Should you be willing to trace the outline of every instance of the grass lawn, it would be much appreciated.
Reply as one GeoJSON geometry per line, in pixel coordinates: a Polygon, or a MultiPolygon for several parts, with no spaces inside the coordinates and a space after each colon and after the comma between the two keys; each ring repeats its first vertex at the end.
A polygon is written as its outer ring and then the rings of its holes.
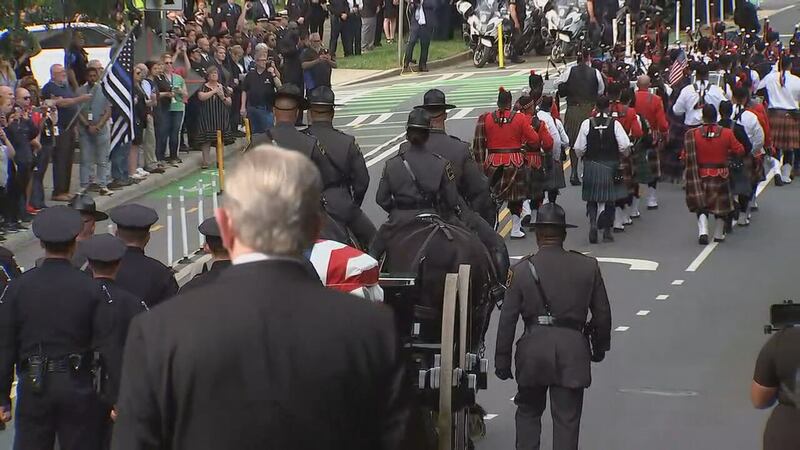
{"type": "MultiPolygon", "coordinates": [[[[382,47],[376,47],[373,51],[363,53],[359,55],[347,57],[343,57],[341,48],[337,57],[338,68],[347,69],[363,69],[382,70],[398,68],[398,59],[397,44],[387,45],[384,39],[382,47]]],[[[459,37],[450,41],[432,41],[430,47],[428,61],[433,61],[451,56],[462,52],[468,49],[465,44],[463,38],[459,37]]],[[[415,49],[415,60],[419,54],[419,44],[415,49]]]]}

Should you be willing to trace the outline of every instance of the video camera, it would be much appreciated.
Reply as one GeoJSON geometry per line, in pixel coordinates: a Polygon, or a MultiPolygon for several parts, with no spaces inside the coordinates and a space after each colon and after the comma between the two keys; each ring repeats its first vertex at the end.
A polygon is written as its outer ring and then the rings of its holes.
{"type": "Polygon", "coordinates": [[[787,328],[800,326],[800,304],[795,304],[792,300],[787,300],[779,304],[774,304],[770,306],[770,324],[764,326],[764,330],[765,334],[770,334],[787,328]]]}

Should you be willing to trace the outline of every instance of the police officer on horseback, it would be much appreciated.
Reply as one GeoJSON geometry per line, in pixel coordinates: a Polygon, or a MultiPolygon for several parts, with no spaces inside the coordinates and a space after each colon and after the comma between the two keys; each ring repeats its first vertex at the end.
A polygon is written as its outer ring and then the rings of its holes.
{"type": "Polygon", "coordinates": [[[324,184],[324,195],[328,212],[335,220],[346,225],[355,236],[362,248],[366,248],[373,238],[376,230],[373,224],[360,208],[369,185],[370,178],[363,155],[354,137],[335,129],[332,124],[335,105],[335,95],[329,86],[320,86],[311,91],[309,97],[309,113],[311,124],[304,132],[318,139],[319,150],[328,163],[319,166],[324,184]]]}
{"type": "Polygon", "coordinates": [[[514,399],[518,408],[516,416],[516,440],[518,449],[539,449],[542,417],[546,404],[546,397],[549,391],[554,425],[553,450],[577,450],[584,391],[591,383],[590,361],[601,362],[610,346],[611,312],[607,294],[597,260],[563,248],[567,228],[575,227],[566,223],[564,210],[558,204],[548,203],[539,208],[534,226],[539,249],[536,254],[525,258],[514,267],[499,321],[495,357],[496,375],[502,380],[512,379],[511,352],[518,321],[521,315],[525,325],[525,332],[517,342],[515,360],[518,392],[514,399]],[[591,310],[591,321],[586,321],[591,310]]]}
{"type": "Polygon", "coordinates": [[[425,92],[423,105],[418,106],[429,112],[431,117],[431,128],[428,140],[429,148],[452,164],[455,184],[459,195],[459,204],[462,219],[469,228],[475,232],[490,254],[498,279],[505,281],[509,266],[509,258],[506,246],[502,238],[491,226],[496,217],[496,210],[491,198],[487,179],[481,167],[474,160],[468,143],[446,133],[445,124],[447,117],[447,110],[456,106],[448,104],[444,93],[436,88],[425,92]]]}
{"type": "Polygon", "coordinates": [[[407,123],[407,142],[401,146],[397,155],[387,161],[376,194],[376,203],[390,215],[388,221],[380,227],[369,253],[379,259],[384,251],[385,242],[403,225],[413,220],[420,214],[435,214],[449,222],[459,222],[460,210],[458,193],[455,183],[455,173],[452,164],[441,156],[430,151],[428,142],[431,132],[431,114],[423,108],[415,108],[409,115],[407,123]]]}

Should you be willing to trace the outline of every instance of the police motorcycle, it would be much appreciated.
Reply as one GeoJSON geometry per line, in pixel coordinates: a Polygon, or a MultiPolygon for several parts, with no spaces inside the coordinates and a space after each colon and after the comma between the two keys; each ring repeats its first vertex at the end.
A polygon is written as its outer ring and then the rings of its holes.
{"type": "Polygon", "coordinates": [[[520,48],[518,49],[520,54],[528,54],[533,51],[538,55],[545,55],[547,51],[547,46],[552,44],[552,40],[546,26],[545,17],[546,13],[552,8],[552,0],[528,0],[526,5],[527,14],[524,22],[520,48]]]}
{"type": "Polygon", "coordinates": [[[588,19],[587,0],[553,0],[554,7],[546,12],[545,16],[549,35],[552,41],[551,58],[555,61],[565,61],[566,57],[575,55],[580,46],[581,40],[586,38],[588,31],[587,27],[588,19]]]}
{"type": "Polygon", "coordinates": [[[498,30],[502,24],[504,56],[509,57],[512,53],[512,25],[507,7],[499,5],[499,0],[477,0],[477,4],[473,7],[472,3],[468,0],[460,0],[456,7],[465,20],[463,33],[465,40],[473,52],[473,63],[476,68],[481,68],[491,61],[495,61],[499,51],[498,30]]]}

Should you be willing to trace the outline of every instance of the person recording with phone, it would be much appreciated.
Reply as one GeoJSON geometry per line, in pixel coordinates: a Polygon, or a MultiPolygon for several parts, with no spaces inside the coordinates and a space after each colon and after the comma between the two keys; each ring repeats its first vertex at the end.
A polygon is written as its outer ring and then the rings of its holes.
{"type": "Polygon", "coordinates": [[[800,305],[789,303],[779,305],[773,305],[771,309],[772,323],[769,331],[777,331],[767,342],[761,350],[757,359],[750,391],[751,402],[756,409],[773,409],[764,430],[763,450],[796,450],[800,437],[800,373],[800,310],[800,305]],[[774,327],[777,322],[780,326],[774,327]]]}
{"type": "Polygon", "coordinates": [[[248,72],[241,85],[241,116],[249,118],[252,134],[261,134],[273,127],[274,119],[272,109],[274,105],[274,98],[276,91],[282,84],[280,75],[276,69],[274,61],[269,59],[267,50],[258,50],[255,57],[255,69],[248,72]]]}

